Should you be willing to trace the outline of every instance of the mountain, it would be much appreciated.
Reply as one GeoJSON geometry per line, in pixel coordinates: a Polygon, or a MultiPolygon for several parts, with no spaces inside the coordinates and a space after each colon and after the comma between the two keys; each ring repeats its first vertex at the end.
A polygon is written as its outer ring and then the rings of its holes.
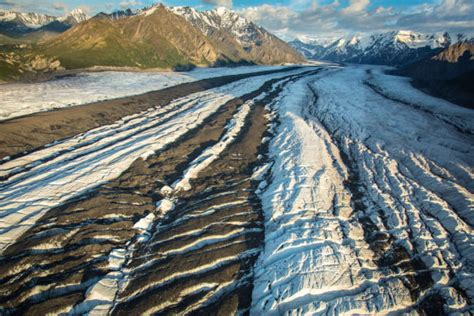
{"type": "Polygon", "coordinates": [[[414,85],[434,95],[450,100],[450,101],[470,108],[474,108],[474,91],[472,87],[474,80],[474,40],[461,39],[463,40],[451,45],[433,57],[422,60],[399,69],[394,73],[412,77],[414,85]]]}
{"type": "Polygon", "coordinates": [[[85,12],[78,8],[77,8],[72,11],[67,14],[67,15],[57,18],[57,20],[66,24],[72,26],[87,20],[89,17],[85,12]]]}
{"type": "Polygon", "coordinates": [[[62,64],[69,68],[82,68],[96,66],[121,66],[149,68],[154,67],[166,68],[173,67],[211,64],[220,58],[219,53],[206,37],[180,17],[172,14],[162,6],[156,6],[137,15],[117,20],[98,18],[93,18],[70,29],[52,40],[45,43],[38,48],[40,53],[58,57],[62,64]]]}
{"type": "Polygon", "coordinates": [[[63,32],[73,26],[90,18],[80,9],[76,9],[63,16],[57,17],[36,13],[23,13],[11,11],[0,11],[0,34],[11,36],[15,37],[34,32],[45,31],[63,32]]]}
{"type": "Polygon", "coordinates": [[[56,56],[66,68],[82,68],[96,66],[122,66],[146,68],[185,68],[195,66],[210,66],[230,64],[270,64],[293,63],[303,61],[303,57],[285,43],[258,26],[240,17],[232,11],[219,9],[202,13],[191,11],[199,17],[192,21],[182,13],[183,8],[169,8],[160,4],[129,14],[110,15],[102,14],[79,24],[55,38],[38,46],[36,53],[48,56],[56,56]],[[199,20],[209,18],[209,24],[199,25],[199,20]]]}
{"type": "Polygon", "coordinates": [[[447,80],[454,79],[470,71],[474,71],[474,40],[466,40],[451,45],[436,55],[413,64],[411,64],[401,69],[401,72],[415,78],[423,79],[428,77],[432,79],[447,80]]]}
{"type": "Polygon", "coordinates": [[[34,13],[24,13],[9,11],[0,11],[0,33],[4,35],[8,35],[13,36],[23,34],[34,31],[43,26],[55,21],[56,19],[55,17],[42,14],[34,13]]]}
{"type": "Polygon", "coordinates": [[[125,9],[127,10],[120,10],[109,13],[101,12],[94,16],[94,18],[101,18],[113,20],[117,20],[123,18],[133,16],[137,14],[137,13],[130,9],[125,9]]]}
{"type": "Polygon", "coordinates": [[[297,49],[310,59],[325,60],[340,62],[378,64],[400,66],[406,65],[425,58],[431,57],[445,48],[452,42],[449,34],[445,33],[432,34],[428,35],[416,32],[408,31],[393,31],[391,32],[373,34],[368,36],[348,36],[340,38],[328,45],[324,46],[316,43],[305,43],[299,40],[291,41],[290,45],[297,49]]]}
{"type": "Polygon", "coordinates": [[[290,47],[286,43],[264,29],[247,20],[231,10],[221,7],[213,10],[200,12],[191,7],[171,7],[170,11],[185,18],[190,23],[197,28],[227,53],[253,63],[273,64],[278,63],[291,63],[304,61],[303,56],[300,56],[290,47]]]}
{"type": "Polygon", "coordinates": [[[307,42],[303,41],[300,39],[296,39],[292,41],[291,40],[290,44],[293,48],[300,52],[306,59],[316,59],[316,56],[321,56],[324,54],[325,50],[325,46],[324,46],[319,43],[315,41],[311,42],[307,42]]]}

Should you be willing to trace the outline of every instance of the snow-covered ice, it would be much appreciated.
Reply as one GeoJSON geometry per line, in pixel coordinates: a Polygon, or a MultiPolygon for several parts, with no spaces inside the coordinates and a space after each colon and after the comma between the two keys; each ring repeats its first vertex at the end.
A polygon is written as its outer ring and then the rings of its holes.
{"type": "Polygon", "coordinates": [[[200,68],[187,72],[134,72],[112,71],[82,73],[72,77],[65,77],[60,79],[38,83],[16,83],[0,85],[0,121],[38,112],[84,104],[104,100],[140,94],[165,88],[185,83],[213,77],[242,74],[262,71],[275,70],[283,68],[279,66],[245,66],[234,68],[200,68]]]}
{"type": "Polygon", "coordinates": [[[265,218],[265,247],[256,265],[251,315],[264,315],[416,313],[430,295],[437,294],[443,298],[446,313],[463,312],[474,309],[469,303],[474,297],[474,276],[472,272],[474,253],[474,171],[474,140],[471,132],[474,127],[474,112],[426,95],[412,88],[405,79],[382,74],[382,68],[372,66],[353,66],[331,70],[288,86],[276,108],[281,122],[276,137],[270,142],[270,153],[273,157],[272,182],[261,194],[265,218]],[[425,285],[417,285],[413,278],[426,270],[425,285]],[[381,262],[393,262],[385,267],[381,262]]]}

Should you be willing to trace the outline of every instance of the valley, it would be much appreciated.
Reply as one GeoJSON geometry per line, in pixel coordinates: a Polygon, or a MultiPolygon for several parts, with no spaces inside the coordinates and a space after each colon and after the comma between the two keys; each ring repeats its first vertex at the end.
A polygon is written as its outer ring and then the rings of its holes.
{"type": "Polygon", "coordinates": [[[28,115],[0,121],[0,134],[6,143],[0,166],[1,313],[6,315],[71,314],[221,314],[248,313],[252,315],[363,313],[406,313],[410,314],[463,313],[473,312],[473,185],[474,115],[472,111],[414,89],[407,78],[385,74],[385,67],[364,65],[321,65],[293,67],[249,67],[236,70],[214,69],[184,75],[134,74],[127,86],[121,73],[101,73],[25,85],[10,97],[30,105],[28,115]],[[57,93],[59,88],[92,95],[84,105],[67,106],[75,101],[57,93]],[[37,97],[49,90],[54,109],[41,107],[37,97]],[[93,84],[107,81],[111,92],[102,91],[110,100],[102,100],[93,84]],[[112,96],[116,84],[124,89],[112,96]]]}
{"type": "Polygon", "coordinates": [[[293,1],[171,0],[166,2],[73,0],[43,1],[0,1],[0,315],[263,315],[474,315],[474,34],[473,29],[474,3],[468,0],[410,1],[368,0],[293,1]]]}

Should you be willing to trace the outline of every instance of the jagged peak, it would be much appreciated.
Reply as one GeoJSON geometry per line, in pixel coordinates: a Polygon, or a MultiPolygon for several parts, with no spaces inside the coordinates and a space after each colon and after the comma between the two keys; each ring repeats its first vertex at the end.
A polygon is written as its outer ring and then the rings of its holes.
{"type": "Polygon", "coordinates": [[[159,2],[150,6],[138,11],[137,14],[138,15],[147,16],[151,15],[159,8],[165,8],[167,7],[163,4],[159,2]]]}
{"type": "Polygon", "coordinates": [[[218,15],[235,14],[236,14],[236,12],[227,8],[223,6],[215,8],[212,11],[216,12],[218,15]]]}
{"type": "Polygon", "coordinates": [[[57,19],[58,21],[62,21],[73,20],[73,22],[78,23],[82,22],[90,18],[81,8],[76,8],[74,9],[65,15],[57,19]]]}

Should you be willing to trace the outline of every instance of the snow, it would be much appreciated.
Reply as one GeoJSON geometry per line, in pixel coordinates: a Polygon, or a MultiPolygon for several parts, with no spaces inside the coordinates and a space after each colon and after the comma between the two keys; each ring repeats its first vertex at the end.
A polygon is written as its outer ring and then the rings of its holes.
{"type": "Polygon", "coordinates": [[[329,39],[325,38],[319,39],[311,39],[299,37],[305,45],[299,49],[304,53],[306,51],[313,52],[313,56],[309,58],[326,59],[335,59],[341,61],[366,60],[370,60],[372,56],[388,56],[392,54],[395,58],[401,52],[407,52],[413,50],[414,57],[418,57],[414,50],[427,47],[433,50],[446,47],[451,43],[451,38],[455,38],[446,33],[439,32],[432,34],[425,34],[412,31],[400,30],[399,31],[364,33],[366,34],[351,34],[335,39],[329,39]]]}
{"type": "MultiPolygon", "coordinates": [[[[252,249],[243,252],[237,255],[228,256],[220,258],[210,263],[207,263],[193,269],[183,272],[177,272],[171,275],[169,275],[160,280],[153,282],[149,283],[133,292],[124,300],[125,302],[134,300],[138,297],[146,295],[150,292],[157,288],[165,286],[169,284],[178,280],[182,280],[193,276],[193,275],[206,273],[207,271],[211,271],[223,266],[236,262],[240,261],[253,256],[260,250],[256,249],[252,249]]],[[[134,270],[142,269],[144,265],[134,268],[134,270]]],[[[145,265],[150,264],[146,263],[145,265]]]]}
{"type": "Polygon", "coordinates": [[[472,267],[472,258],[474,251],[474,202],[473,139],[474,115],[472,111],[426,95],[410,86],[403,78],[384,75],[380,66],[353,66],[333,69],[310,78],[306,77],[286,87],[282,98],[273,109],[278,112],[280,123],[275,137],[270,143],[270,155],[273,161],[270,185],[265,180],[261,195],[265,219],[265,246],[256,264],[251,315],[352,314],[416,314],[416,304],[428,295],[438,292],[446,299],[445,313],[473,309],[455,288],[462,289],[470,301],[474,298],[472,267]],[[416,271],[384,268],[378,265],[377,256],[390,254],[390,247],[401,247],[413,258],[421,258],[430,274],[433,286],[422,290],[417,300],[412,294],[403,279],[416,271]],[[379,233],[385,234],[394,240],[382,254],[375,253],[366,240],[367,227],[361,218],[369,218],[379,233]],[[352,173],[359,178],[357,184],[362,206],[350,202],[356,192],[347,184],[352,173]]]}
{"type": "Polygon", "coordinates": [[[10,11],[6,11],[0,10],[0,21],[15,21],[24,26],[32,28],[38,28],[52,22],[56,19],[54,17],[42,14],[36,13],[25,13],[10,11]]]}
{"type": "Polygon", "coordinates": [[[240,43],[253,43],[255,36],[257,36],[260,30],[256,25],[241,16],[234,11],[224,7],[218,7],[212,10],[200,12],[190,7],[169,7],[168,10],[183,17],[189,22],[200,29],[203,34],[208,35],[212,31],[216,29],[223,29],[228,31],[235,36],[237,41],[240,43]]]}
{"type": "Polygon", "coordinates": [[[144,10],[138,14],[142,15],[147,16],[153,15],[152,14],[158,9],[158,5],[155,5],[150,8],[145,10],[144,10]]]}
{"type": "Polygon", "coordinates": [[[366,67],[362,66],[360,67],[369,70],[371,75],[365,80],[381,94],[404,103],[409,106],[414,106],[451,125],[461,130],[466,131],[471,134],[474,134],[472,120],[474,120],[474,114],[470,111],[462,107],[454,105],[447,101],[427,95],[419,90],[412,88],[411,82],[411,78],[394,76],[385,74],[385,71],[391,69],[390,67],[366,67]],[[400,93],[401,90],[406,93],[400,93]]]}
{"type": "Polygon", "coordinates": [[[325,47],[324,48],[329,46],[333,43],[337,41],[339,38],[335,36],[325,37],[313,37],[305,35],[300,35],[295,38],[305,44],[314,45],[325,47]]]}
{"type": "Polygon", "coordinates": [[[248,73],[261,71],[281,69],[283,67],[265,66],[246,66],[235,68],[199,68],[189,72],[114,72],[110,71],[93,73],[83,73],[73,77],[69,77],[41,83],[16,83],[0,85],[0,121],[33,113],[110,99],[139,94],[185,83],[213,77],[248,73]]]}
{"type": "Polygon", "coordinates": [[[76,8],[67,14],[61,17],[57,18],[57,21],[64,22],[68,20],[72,20],[74,24],[75,23],[80,23],[89,19],[90,18],[82,9],[78,8],[76,8]]]}
{"type": "Polygon", "coordinates": [[[10,11],[6,11],[0,10],[0,21],[16,21],[20,26],[24,26],[35,29],[39,28],[55,21],[62,22],[72,19],[76,23],[80,23],[90,18],[82,10],[78,8],[65,15],[60,17],[56,17],[38,13],[26,13],[10,11]]]}
{"type": "Polygon", "coordinates": [[[443,47],[447,44],[449,44],[443,33],[437,33],[432,35],[422,34],[417,32],[401,30],[395,34],[394,39],[399,42],[406,44],[409,47],[414,49],[421,48],[429,46],[432,49],[443,47]]]}
{"type": "Polygon", "coordinates": [[[152,212],[145,217],[141,219],[137,222],[135,224],[133,227],[133,228],[145,231],[149,230],[153,221],[155,217],[155,216],[152,212]]]}
{"type": "Polygon", "coordinates": [[[157,203],[157,211],[161,212],[162,214],[166,214],[167,212],[172,211],[175,207],[175,203],[171,200],[166,198],[161,200],[157,203]]]}

